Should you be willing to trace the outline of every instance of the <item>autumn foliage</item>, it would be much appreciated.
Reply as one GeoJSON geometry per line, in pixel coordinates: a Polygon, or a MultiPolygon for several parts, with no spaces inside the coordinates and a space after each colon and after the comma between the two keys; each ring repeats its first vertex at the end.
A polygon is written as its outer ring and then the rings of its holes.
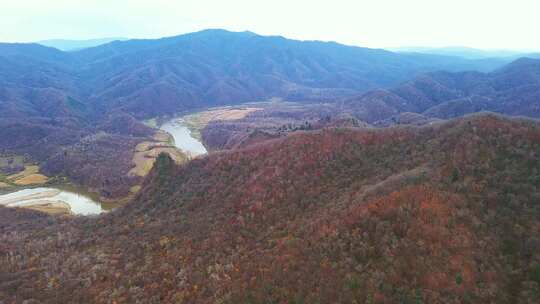
{"type": "Polygon", "coordinates": [[[422,128],[356,129],[327,129],[311,132],[298,132],[244,149],[218,153],[177,166],[163,155],[148,177],[139,196],[128,205],[101,217],[68,219],[49,217],[26,211],[15,217],[8,214],[16,211],[0,208],[0,297],[6,303],[19,303],[31,299],[46,303],[534,303],[540,295],[540,126],[535,122],[481,115],[422,128]]]}

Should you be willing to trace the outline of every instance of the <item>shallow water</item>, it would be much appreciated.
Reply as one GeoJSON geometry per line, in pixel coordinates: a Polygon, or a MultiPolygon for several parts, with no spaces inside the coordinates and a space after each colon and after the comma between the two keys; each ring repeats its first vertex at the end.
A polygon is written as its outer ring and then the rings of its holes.
{"type": "Polygon", "coordinates": [[[37,205],[57,202],[60,201],[69,205],[73,214],[80,215],[92,215],[99,214],[105,211],[99,203],[86,196],[82,195],[78,193],[69,191],[52,188],[41,187],[37,188],[26,189],[3,195],[0,195],[0,205],[4,205],[8,207],[19,207],[27,205],[37,205]]]}
{"type": "Polygon", "coordinates": [[[206,149],[202,143],[191,135],[191,131],[185,126],[181,117],[179,118],[175,118],[161,125],[160,129],[165,131],[172,135],[174,139],[175,146],[188,154],[192,156],[196,156],[208,153],[206,149]]]}

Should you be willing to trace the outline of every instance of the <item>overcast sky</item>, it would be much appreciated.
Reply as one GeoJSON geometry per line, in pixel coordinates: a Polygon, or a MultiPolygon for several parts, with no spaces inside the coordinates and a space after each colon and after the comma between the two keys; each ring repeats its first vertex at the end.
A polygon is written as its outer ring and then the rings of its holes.
{"type": "Polygon", "coordinates": [[[426,46],[465,46],[485,48],[540,50],[540,0],[532,0],[363,0],[270,0],[266,1],[248,0],[126,0],[0,0],[0,41],[23,42],[60,38],[75,39],[86,39],[108,37],[153,38],[176,35],[208,28],[221,28],[237,31],[249,30],[264,35],[281,35],[289,38],[302,39],[331,40],[347,44],[371,47],[426,46]]]}

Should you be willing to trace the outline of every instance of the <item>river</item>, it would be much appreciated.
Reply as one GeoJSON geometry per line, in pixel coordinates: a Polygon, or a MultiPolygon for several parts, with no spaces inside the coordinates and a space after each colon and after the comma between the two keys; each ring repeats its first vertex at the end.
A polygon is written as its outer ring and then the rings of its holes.
{"type": "Polygon", "coordinates": [[[207,151],[203,144],[197,139],[193,137],[190,130],[186,126],[183,121],[182,117],[177,117],[166,122],[162,124],[159,128],[167,132],[173,136],[175,146],[184,152],[192,157],[205,154],[207,153],[207,151]]]}
{"type": "MultiPolygon", "coordinates": [[[[21,190],[6,194],[0,195],[0,204],[9,207],[43,207],[66,210],[67,208],[72,214],[79,215],[95,215],[106,212],[100,203],[87,196],[74,191],[60,189],[49,187],[40,187],[38,188],[30,188],[21,190]]],[[[191,157],[206,154],[207,150],[199,140],[192,136],[191,132],[186,126],[182,117],[176,117],[162,124],[159,128],[171,134],[174,139],[175,146],[191,157]]]]}
{"type": "Polygon", "coordinates": [[[74,192],[54,188],[42,187],[21,190],[3,195],[0,195],[0,204],[9,207],[14,207],[56,205],[61,207],[62,205],[67,204],[72,214],[79,215],[97,215],[105,211],[99,203],[84,195],[74,192]]]}

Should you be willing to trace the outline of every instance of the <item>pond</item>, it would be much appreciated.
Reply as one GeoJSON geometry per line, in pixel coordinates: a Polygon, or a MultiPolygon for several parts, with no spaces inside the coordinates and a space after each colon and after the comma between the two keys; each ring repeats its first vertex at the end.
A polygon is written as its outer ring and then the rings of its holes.
{"type": "Polygon", "coordinates": [[[2,195],[0,195],[0,204],[9,207],[47,206],[46,205],[59,207],[57,208],[68,207],[73,215],[94,215],[99,214],[105,211],[99,203],[84,195],[75,192],[53,188],[41,187],[37,188],[26,189],[2,195]]]}
{"type": "Polygon", "coordinates": [[[193,157],[207,153],[207,151],[203,144],[197,139],[193,137],[191,131],[188,129],[183,120],[182,117],[177,117],[162,124],[159,128],[167,132],[173,136],[175,146],[187,154],[193,157]]]}

